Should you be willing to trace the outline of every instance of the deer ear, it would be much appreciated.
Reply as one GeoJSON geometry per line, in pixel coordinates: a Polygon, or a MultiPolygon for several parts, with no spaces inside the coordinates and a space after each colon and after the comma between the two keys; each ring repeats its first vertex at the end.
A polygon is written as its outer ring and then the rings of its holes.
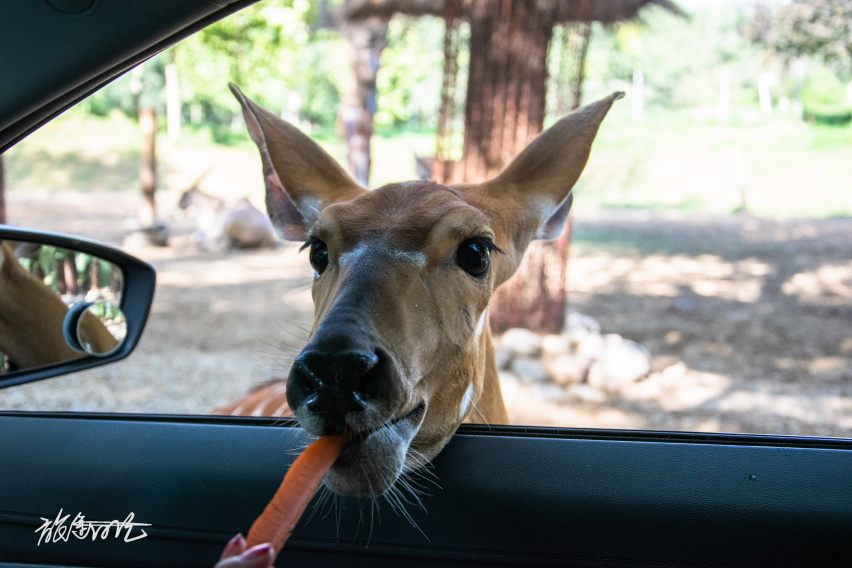
{"type": "Polygon", "coordinates": [[[309,229],[322,209],[335,202],[348,201],[367,191],[353,180],[333,158],[307,136],[290,124],[274,114],[267,111],[247,98],[235,84],[229,84],[230,89],[241,105],[248,131],[260,152],[266,189],[266,202],[268,213],[274,225],[290,240],[303,240],[307,238],[309,229]]]}
{"type": "Polygon", "coordinates": [[[561,119],[531,142],[492,182],[499,187],[512,187],[521,206],[536,217],[533,222],[538,228],[533,239],[553,239],[561,236],[573,199],[571,191],[587,163],[593,141],[600,125],[614,101],[624,97],[624,92],[616,92],[608,97],[574,111],[561,119]]]}

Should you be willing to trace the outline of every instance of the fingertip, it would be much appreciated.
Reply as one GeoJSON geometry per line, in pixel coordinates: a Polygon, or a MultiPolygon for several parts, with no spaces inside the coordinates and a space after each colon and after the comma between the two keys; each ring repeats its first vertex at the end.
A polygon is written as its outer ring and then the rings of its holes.
{"type": "Polygon", "coordinates": [[[274,549],[270,543],[265,543],[263,544],[257,545],[245,551],[242,555],[246,558],[258,558],[274,554],[274,549]]]}
{"type": "Polygon", "coordinates": [[[246,542],[242,534],[239,533],[230,539],[220,557],[221,560],[241,555],[245,550],[246,542]]]}
{"type": "Polygon", "coordinates": [[[268,568],[274,560],[276,555],[273,546],[268,543],[264,543],[251,548],[247,550],[240,555],[240,559],[244,561],[245,568],[268,568]]]}

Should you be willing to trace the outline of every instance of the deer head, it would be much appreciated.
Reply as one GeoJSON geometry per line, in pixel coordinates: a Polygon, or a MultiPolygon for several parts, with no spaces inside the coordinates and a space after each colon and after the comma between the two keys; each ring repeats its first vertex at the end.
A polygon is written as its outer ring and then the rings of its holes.
{"type": "Polygon", "coordinates": [[[515,272],[531,240],[556,238],[562,232],[572,200],[571,190],[585,166],[598,126],[620,92],[572,113],[541,134],[498,177],[482,183],[446,186],[427,181],[395,183],[370,191],[358,185],[325,151],[294,127],[255,104],[231,84],[231,89],[241,104],[249,132],[261,151],[269,216],[287,239],[303,241],[315,273],[312,290],[315,313],[310,339],[293,364],[287,382],[287,401],[302,426],[314,435],[351,431],[352,440],[324,482],[340,494],[377,495],[388,489],[403,471],[416,468],[439,453],[463,420],[508,424],[498,379],[488,321],[488,304],[495,289],[515,272]]]}

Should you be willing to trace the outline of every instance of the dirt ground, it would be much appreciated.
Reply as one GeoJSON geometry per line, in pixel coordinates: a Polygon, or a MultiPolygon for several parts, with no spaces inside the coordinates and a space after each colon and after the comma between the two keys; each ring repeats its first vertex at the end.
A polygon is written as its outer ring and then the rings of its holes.
{"type": "MultiPolygon", "coordinates": [[[[613,394],[542,399],[529,389],[507,384],[506,393],[514,423],[585,427],[741,432],[852,437],[852,219],[773,221],[739,217],[705,217],[633,211],[587,211],[577,205],[570,262],[571,309],[598,318],[604,333],[618,333],[645,346],[652,355],[652,375],[613,394]]],[[[126,361],[84,372],[0,391],[0,408],[172,413],[202,413],[236,398],[258,382],[286,375],[290,362],[305,341],[312,316],[309,263],[292,243],[261,252],[200,253],[190,242],[191,222],[170,219],[173,235],[167,248],[144,247],[127,250],[157,267],[158,287],[151,315],[138,349],[126,361]]],[[[11,224],[66,232],[120,245],[125,235],[123,223],[136,210],[135,192],[44,193],[10,191],[7,197],[11,224]]],[[[177,195],[161,194],[161,213],[171,211],[177,195]]]]}

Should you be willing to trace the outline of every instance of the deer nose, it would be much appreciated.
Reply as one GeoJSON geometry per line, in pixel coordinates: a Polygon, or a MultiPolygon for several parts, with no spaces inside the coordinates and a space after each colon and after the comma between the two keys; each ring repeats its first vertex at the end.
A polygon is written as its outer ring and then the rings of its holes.
{"type": "Polygon", "coordinates": [[[381,373],[381,358],[376,352],[354,349],[346,351],[335,351],[313,350],[303,351],[295,360],[290,372],[287,385],[287,396],[289,405],[294,412],[304,409],[320,419],[324,430],[321,434],[340,433],[345,427],[347,414],[361,412],[375,396],[381,373]]]}

